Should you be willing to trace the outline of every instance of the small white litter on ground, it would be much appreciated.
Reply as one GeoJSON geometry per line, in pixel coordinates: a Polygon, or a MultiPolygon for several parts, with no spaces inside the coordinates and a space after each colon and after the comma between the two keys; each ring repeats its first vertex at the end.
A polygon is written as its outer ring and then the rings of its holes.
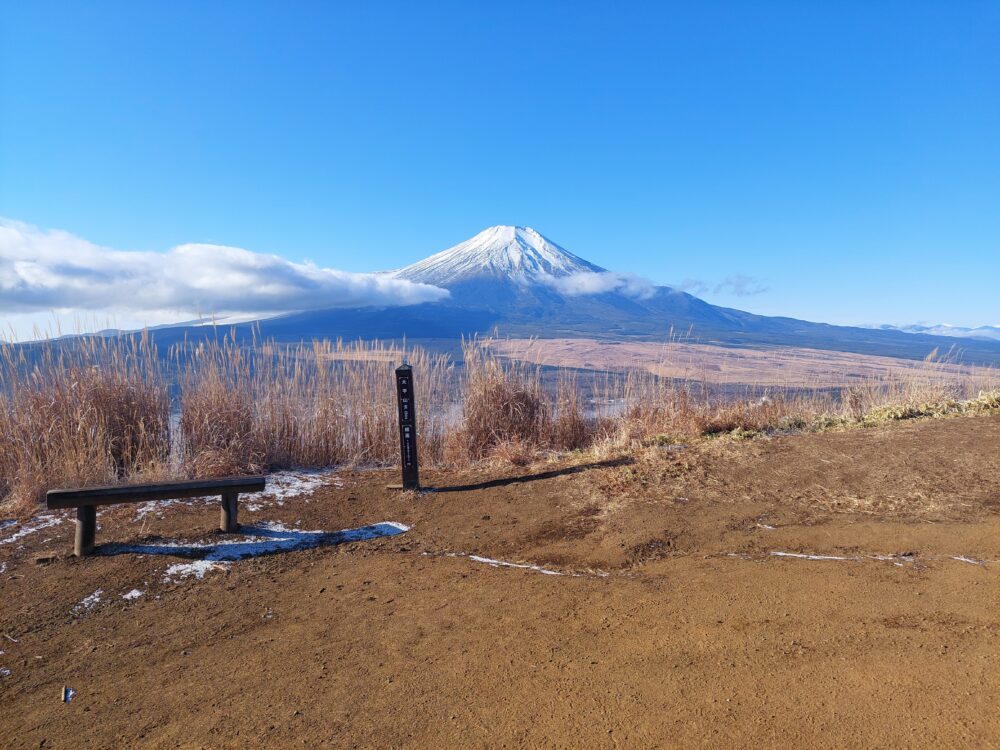
{"type": "Polygon", "coordinates": [[[543,574],[559,576],[566,575],[565,573],[544,568],[539,565],[508,562],[480,556],[476,555],[468,555],[468,558],[473,561],[487,564],[493,567],[504,567],[526,569],[532,570],[543,574]]]}
{"type": "Polygon", "coordinates": [[[7,677],[11,676],[12,672],[9,668],[0,668],[0,677],[7,677]]]}
{"type": "Polygon", "coordinates": [[[73,609],[74,612],[81,612],[92,609],[101,600],[103,593],[103,589],[97,589],[97,590],[80,601],[73,609]]]}
{"type": "Polygon", "coordinates": [[[122,595],[121,599],[130,600],[135,600],[139,598],[144,595],[143,591],[136,589],[132,589],[132,590],[122,595]]]}
{"type": "Polygon", "coordinates": [[[53,514],[43,514],[34,517],[25,522],[15,533],[8,537],[0,539],[0,545],[10,544],[38,531],[60,524],[64,520],[61,516],[53,514]]]}
{"type": "Polygon", "coordinates": [[[76,692],[72,687],[64,686],[62,690],[62,700],[64,703],[68,703],[76,696],[76,692]]]}

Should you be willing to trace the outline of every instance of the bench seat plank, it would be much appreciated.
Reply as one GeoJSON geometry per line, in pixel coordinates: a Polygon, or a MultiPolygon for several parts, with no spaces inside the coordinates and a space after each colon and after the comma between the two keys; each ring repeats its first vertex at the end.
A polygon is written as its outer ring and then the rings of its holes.
{"type": "Polygon", "coordinates": [[[74,489],[57,489],[48,491],[46,496],[48,509],[58,509],[84,506],[103,505],[220,495],[232,493],[257,492],[265,490],[265,476],[243,476],[214,479],[131,485],[123,485],[74,489]]]}

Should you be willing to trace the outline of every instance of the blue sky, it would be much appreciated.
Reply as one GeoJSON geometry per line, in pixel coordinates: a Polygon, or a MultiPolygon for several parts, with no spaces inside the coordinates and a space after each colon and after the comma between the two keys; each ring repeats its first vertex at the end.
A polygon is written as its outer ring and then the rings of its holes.
{"type": "Polygon", "coordinates": [[[506,3],[53,2],[0,2],[0,216],[44,230],[61,229],[96,245],[117,250],[165,252],[178,246],[220,244],[354,273],[396,267],[455,244],[494,223],[530,225],[568,249],[602,266],[688,287],[711,301],[757,312],[841,323],[1000,324],[1000,54],[1000,4],[970,2],[506,3]]]}

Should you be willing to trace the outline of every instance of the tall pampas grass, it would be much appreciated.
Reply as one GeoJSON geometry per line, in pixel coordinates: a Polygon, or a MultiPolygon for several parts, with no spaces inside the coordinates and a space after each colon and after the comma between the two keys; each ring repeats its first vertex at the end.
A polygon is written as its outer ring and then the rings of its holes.
{"type": "Polygon", "coordinates": [[[116,339],[86,338],[65,346],[47,342],[27,347],[0,344],[0,498],[17,511],[35,507],[49,487],[64,485],[97,484],[161,477],[169,472],[169,394],[156,349],[145,334],[116,339]]]}
{"type": "Polygon", "coordinates": [[[417,347],[377,342],[316,341],[292,346],[257,340],[241,342],[221,333],[218,337],[180,344],[163,357],[146,334],[44,341],[26,345],[0,344],[0,505],[12,512],[30,512],[48,488],[263,472],[294,467],[391,466],[399,461],[394,367],[407,360],[415,371],[419,458],[424,466],[456,467],[484,460],[523,466],[542,455],[568,451],[627,452],[646,446],[723,435],[743,437],[794,430],[843,429],[911,418],[1000,412],[1000,379],[995,370],[980,367],[959,378],[947,357],[930,357],[918,367],[908,365],[886,375],[859,380],[841,390],[820,388],[791,391],[747,385],[740,392],[713,390],[703,381],[665,377],[643,368],[603,373],[582,388],[575,370],[561,369],[551,378],[541,367],[498,355],[488,339],[462,341],[462,361],[417,347]]]}

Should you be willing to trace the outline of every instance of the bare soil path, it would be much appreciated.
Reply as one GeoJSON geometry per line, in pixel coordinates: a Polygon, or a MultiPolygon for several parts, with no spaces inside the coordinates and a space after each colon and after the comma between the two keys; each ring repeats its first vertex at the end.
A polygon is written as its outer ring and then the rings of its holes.
{"type": "MultiPolygon", "coordinates": [[[[425,476],[425,483],[455,490],[411,495],[385,491],[388,472],[312,477],[301,495],[246,504],[240,521],[279,529],[332,531],[392,520],[410,527],[404,534],[205,564],[202,579],[167,570],[193,562],[180,556],[125,553],[70,559],[72,525],[69,514],[0,527],[0,748],[573,747],[992,747],[1000,739],[1000,417],[915,422],[876,429],[742,442],[716,441],[563,472],[562,465],[425,476]],[[549,570],[490,565],[469,555],[549,570]],[[59,700],[64,684],[77,692],[69,704],[59,700]]],[[[101,514],[98,543],[221,542],[210,532],[218,509],[195,502],[150,510],[121,506],[101,514]]]]}

